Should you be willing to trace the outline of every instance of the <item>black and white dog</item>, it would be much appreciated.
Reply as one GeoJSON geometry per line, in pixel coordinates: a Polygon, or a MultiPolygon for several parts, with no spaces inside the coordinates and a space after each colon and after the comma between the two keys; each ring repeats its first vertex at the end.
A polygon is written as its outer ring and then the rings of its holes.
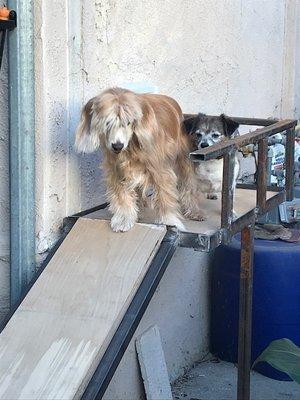
{"type": "MultiPolygon", "coordinates": [[[[189,118],[184,121],[184,125],[187,132],[191,137],[194,150],[204,148],[225,140],[238,136],[238,130],[239,124],[223,114],[217,117],[199,113],[197,116],[189,118]]],[[[205,193],[208,199],[217,199],[222,190],[223,162],[223,158],[212,160],[199,162],[195,170],[199,180],[199,189],[204,193],[205,193]]],[[[236,154],[235,160],[234,177],[234,190],[236,185],[236,181],[239,173],[239,162],[236,154]]]]}

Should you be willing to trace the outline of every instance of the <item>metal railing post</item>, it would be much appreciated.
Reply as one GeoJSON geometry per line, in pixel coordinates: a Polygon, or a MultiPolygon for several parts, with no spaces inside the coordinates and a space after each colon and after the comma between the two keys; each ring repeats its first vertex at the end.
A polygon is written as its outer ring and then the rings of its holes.
{"type": "Polygon", "coordinates": [[[250,380],[251,358],[251,344],[252,322],[252,302],[253,280],[253,265],[254,243],[254,225],[250,225],[243,228],[241,234],[241,256],[240,279],[239,317],[238,353],[238,372],[237,395],[237,400],[250,400],[250,380]]]}
{"type": "Polygon", "coordinates": [[[267,159],[268,153],[268,138],[263,138],[258,143],[258,156],[257,179],[257,205],[260,211],[264,211],[266,206],[267,183],[268,166],[267,165],[268,157],[267,159]]]}
{"type": "Polygon", "coordinates": [[[235,152],[234,150],[224,155],[223,160],[223,172],[222,195],[222,200],[221,205],[222,203],[221,218],[221,228],[225,229],[229,229],[231,225],[233,218],[233,198],[234,190],[233,185],[235,162],[235,152]]]}

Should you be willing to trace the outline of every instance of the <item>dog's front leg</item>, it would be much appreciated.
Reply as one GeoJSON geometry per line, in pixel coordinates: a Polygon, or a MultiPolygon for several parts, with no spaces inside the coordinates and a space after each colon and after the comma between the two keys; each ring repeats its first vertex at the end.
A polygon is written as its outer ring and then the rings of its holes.
{"type": "Polygon", "coordinates": [[[111,228],[116,232],[124,232],[130,230],[134,225],[137,220],[138,216],[137,195],[134,189],[130,186],[129,182],[123,182],[116,183],[116,184],[108,188],[107,196],[110,203],[109,210],[113,215],[111,219],[111,228]]]}
{"type": "Polygon", "coordinates": [[[205,219],[204,215],[206,214],[201,210],[200,203],[201,202],[199,194],[200,191],[198,187],[198,183],[193,166],[189,160],[186,154],[183,154],[178,157],[177,163],[178,167],[178,182],[179,196],[182,212],[184,216],[188,219],[196,220],[201,221],[205,219]]]}
{"type": "Polygon", "coordinates": [[[179,204],[178,200],[179,196],[177,188],[177,178],[174,171],[171,170],[162,172],[159,176],[154,178],[155,186],[154,190],[155,202],[155,208],[158,218],[158,222],[168,225],[175,226],[182,231],[186,230],[180,218],[183,218],[179,210],[179,204]]]}

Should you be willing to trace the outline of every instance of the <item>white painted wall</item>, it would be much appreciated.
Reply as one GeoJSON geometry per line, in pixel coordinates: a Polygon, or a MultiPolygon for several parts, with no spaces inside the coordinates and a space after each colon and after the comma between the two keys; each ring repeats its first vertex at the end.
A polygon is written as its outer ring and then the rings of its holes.
{"type": "Polygon", "coordinates": [[[103,200],[103,188],[99,164],[100,154],[84,156],[76,155],[73,150],[74,132],[82,104],[108,86],[124,84],[130,82],[147,82],[156,86],[160,91],[176,98],[186,112],[228,113],[238,115],[262,117],[293,115],[294,105],[291,99],[294,82],[294,47],[293,24],[285,22],[285,17],[291,15],[291,10],[285,6],[294,3],[283,0],[221,1],[206,0],[196,2],[173,0],[122,1],[108,0],[71,0],[68,8],[66,0],[57,0],[55,8],[51,0],[42,0],[36,6],[36,36],[37,148],[38,252],[45,252],[57,238],[57,233],[63,217],[76,211],[96,205],[103,200]]]}

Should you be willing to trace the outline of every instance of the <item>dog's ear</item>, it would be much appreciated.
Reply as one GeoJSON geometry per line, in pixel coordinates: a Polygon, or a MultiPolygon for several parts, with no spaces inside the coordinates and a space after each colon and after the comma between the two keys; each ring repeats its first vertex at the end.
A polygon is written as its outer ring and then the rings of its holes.
{"type": "Polygon", "coordinates": [[[187,134],[192,134],[196,125],[196,123],[198,119],[198,117],[189,117],[183,121],[183,125],[185,130],[187,134]]]}
{"type": "Polygon", "coordinates": [[[198,113],[197,116],[190,117],[185,119],[183,122],[184,127],[186,132],[189,134],[193,134],[199,124],[200,124],[207,118],[206,114],[200,113],[198,113]]]}
{"type": "Polygon", "coordinates": [[[81,114],[81,118],[76,131],[75,147],[78,152],[90,153],[98,149],[100,145],[100,139],[99,134],[96,128],[95,118],[94,113],[94,106],[95,98],[91,98],[83,108],[81,114]]]}
{"type": "Polygon", "coordinates": [[[229,117],[224,114],[223,114],[219,117],[221,117],[224,129],[224,133],[226,137],[232,137],[236,130],[238,129],[239,125],[239,124],[229,117]]]}

